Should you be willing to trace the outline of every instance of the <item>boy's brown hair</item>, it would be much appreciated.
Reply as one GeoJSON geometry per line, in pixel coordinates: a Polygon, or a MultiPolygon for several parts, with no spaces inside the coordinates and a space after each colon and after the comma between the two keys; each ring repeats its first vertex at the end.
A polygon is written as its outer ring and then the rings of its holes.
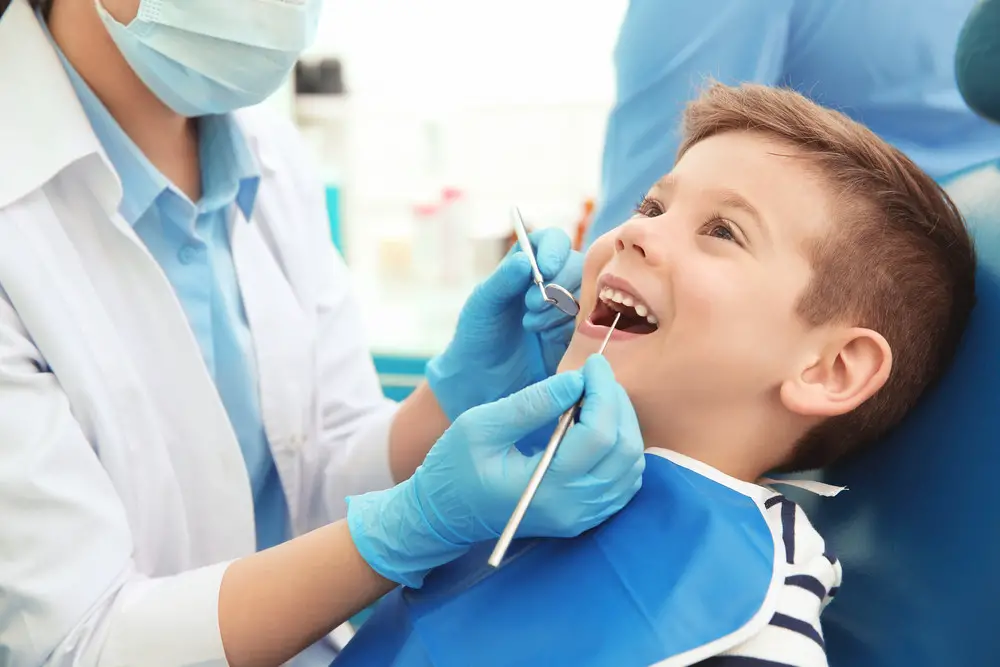
{"type": "Polygon", "coordinates": [[[890,376],[881,390],[851,413],[829,419],[806,435],[782,470],[806,470],[822,467],[880,437],[903,418],[927,388],[938,380],[951,362],[974,305],[975,255],[972,241],[959,210],[940,186],[903,154],[863,126],[836,111],[826,109],[789,90],[748,84],[735,87],[713,84],[686,109],[678,160],[694,143],[731,130],[757,132],[795,147],[804,163],[828,183],[837,206],[834,231],[809,247],[815,278],[801,298],[797,312],[813,326],[838,321],[878,331],[888,342],[894,354],[890,376]]]}

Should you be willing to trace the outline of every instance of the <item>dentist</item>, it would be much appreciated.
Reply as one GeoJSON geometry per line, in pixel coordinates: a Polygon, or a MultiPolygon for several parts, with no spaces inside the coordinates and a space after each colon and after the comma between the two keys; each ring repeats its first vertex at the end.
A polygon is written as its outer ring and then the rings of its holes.
{"type": "MultiPolygon", "coordinates": [[[[643,463],[641,437],[630,404],[604,361],[595,357],[581,373],[551,375],[574,325],[538,301],[525,258],[513,253],[468,299],[452,342],[428,367],[428,382],[398,407],[383,398],[361,333],[345,265],[329,241],[323,196],[291,128],[248,107],[275,91],[314,34],[320,0],[0,0],[0,663],[6,667],[64,666],[99,667],[326,665],[335,654],[328,632],[398,584],[419,587],[427,571],[498,535],[537,462],[512,446],[585,396],[588,408],[565,440],[522,526],[523,535],[572,536],[594,526],[621,508],[639,487],[643,463]]],[[[535,235],[541,270],[560,285],[579,286],[581,265],[564,235],[535,235]]]]}

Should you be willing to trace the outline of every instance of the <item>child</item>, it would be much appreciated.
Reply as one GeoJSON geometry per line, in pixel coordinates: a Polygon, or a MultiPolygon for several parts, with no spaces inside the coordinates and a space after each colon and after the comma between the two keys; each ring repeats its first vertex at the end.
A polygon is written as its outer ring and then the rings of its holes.
{"type": "MultiPolygon", "coordinates": [[[[579,326],[559,369],[578,369],[597,350],[617,312],[622,314],[605,356],[630,398],[649,451],[644,486],[634,503],[597,530],[567,543],[537,548],[495,575],[481,580],[458,567],[448,569],[451,589],[429,580],[432,589],[404,600],[422,637],[431,635],[444,607],[492,614],[483,623],[496,629],[533,624],[525,617],[514,623],[504,612],[505,599],[519,600],[510,610],[560,604],[539,589],[555,591],[560,573],[574,571],[579,589],[565,589],[564,614],[575,631],[562,647],[554,629],[536,646],[507,632],[500,647],[487,647],[488,633],[477,637],[481,653],[474,664],[509,664],[642,665],[664,660],[663,665],[826,665],[819,614],[840,586],[840,565],[798,507],[761,483],[766,472],[816,469],[861,449],[897,424],[949,365],[974,303],[974,250],[961,216],[942,189],[902,154],[853,121],[789,91],[749,85],[734,88],[714,84],[688,108],[676,166],[638,204],[634,217],[595,241],[585,259],[579,326]],[[594,582],[619,577],[643,612],[602,639],[587,610],[596,605],[614,606],[611,587],[594,582]],[[736,497],[752,499],[771,534],[731,508],[736,497]],[[659,514],[672,531],[654,538],[647,514],[659,514]],[[763,551],[768,574],[762,578],[744,563],[754,560],[763,551]],[[722,621],[749,596],[754,613],[722,621]],[[649,570],[632,585],[627,568],[649,570]],[[728,580],[730,588],[714,590],[711,582],[728,580]],[[477,582],[462,592],[455,579],[477,582]],[[468,606],[477,595],[491,606],[468,606]],[[651,636],[656,648],[636,648],[651,636]]],[[[391,664],[445,664],[432,658],[391,664]]],[[[434,656],[433,641],[423,641],[426,656],[434,656]]]]}

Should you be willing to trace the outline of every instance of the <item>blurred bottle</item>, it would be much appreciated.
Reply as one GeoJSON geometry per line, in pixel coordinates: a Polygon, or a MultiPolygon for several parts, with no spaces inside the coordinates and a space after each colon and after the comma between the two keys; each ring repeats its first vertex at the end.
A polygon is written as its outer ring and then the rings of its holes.
{"type": "Polygon", "coordinates": [[[582,251],[585,236],[593,220],[595,208],[595,202],[593,198],[588,198],[584,200],[582,213],[575,226],[573,240],[573,249],[582,251]]]}
{"type": "Polygon", "coordinates": [[[341,60],[334,58],[324,58],[317,60],[300,60],[296,65],[294,76],[295,84],[295,120],[307,144],[311,149],[327,191],[331,234],[335,243],[344,252],[342,216],[344,195],[350,190],[347,184],[349,159],[348,140],[350,129],[350,113],[349,98],[344,84],[341,60]]]}
{"type": "Polygon", "coordinates": [[[412,255],[415,277],[423,287],[436,288],[440,287],[445,279],[448,258],[444,251],[446,244],[445,231],[440,200],[416,202],[412,207],[413,221],[413,236],[412,255]]]}
{"type": "Polygon", "coordinates": [[[346,172],[348,154],[347,143],[349,116],[349,100],[344,83],[341,61],[336,58],[324,58],[316,61],[300,60],[295,66],[295,115],[297,124],[316,154],[326,182],[339,184],[346,172]]]}
{"type": "Polygon", "coordinates": [[[464,284],[474,279],[473,270],[475,250],[472,230],[473,226],[472,213],[468,198],[462,190],[454,187],[445,187],[441,194],[441,210],[444,241],[442,251],[447,260],[443,278],[451,284],[464,284]]]}

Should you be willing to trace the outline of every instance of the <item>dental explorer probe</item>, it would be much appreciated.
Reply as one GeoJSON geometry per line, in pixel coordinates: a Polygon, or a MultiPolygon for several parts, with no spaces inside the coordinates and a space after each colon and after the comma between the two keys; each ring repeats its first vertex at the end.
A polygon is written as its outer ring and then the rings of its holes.
{"type": "MultiPolygon", "coordinates": [[[[574,405],[561,415],[539,462],[503,531],[498,539],[497,543],[488,560],[489,565],[495,568],[499,567],[530,504],[561,443],[570,427],[576,419],[583,402],[582,395],[574,405]]],[[[621,317],[620,311],[616,316],[597,353],[602,356],[621,317]]]]}

